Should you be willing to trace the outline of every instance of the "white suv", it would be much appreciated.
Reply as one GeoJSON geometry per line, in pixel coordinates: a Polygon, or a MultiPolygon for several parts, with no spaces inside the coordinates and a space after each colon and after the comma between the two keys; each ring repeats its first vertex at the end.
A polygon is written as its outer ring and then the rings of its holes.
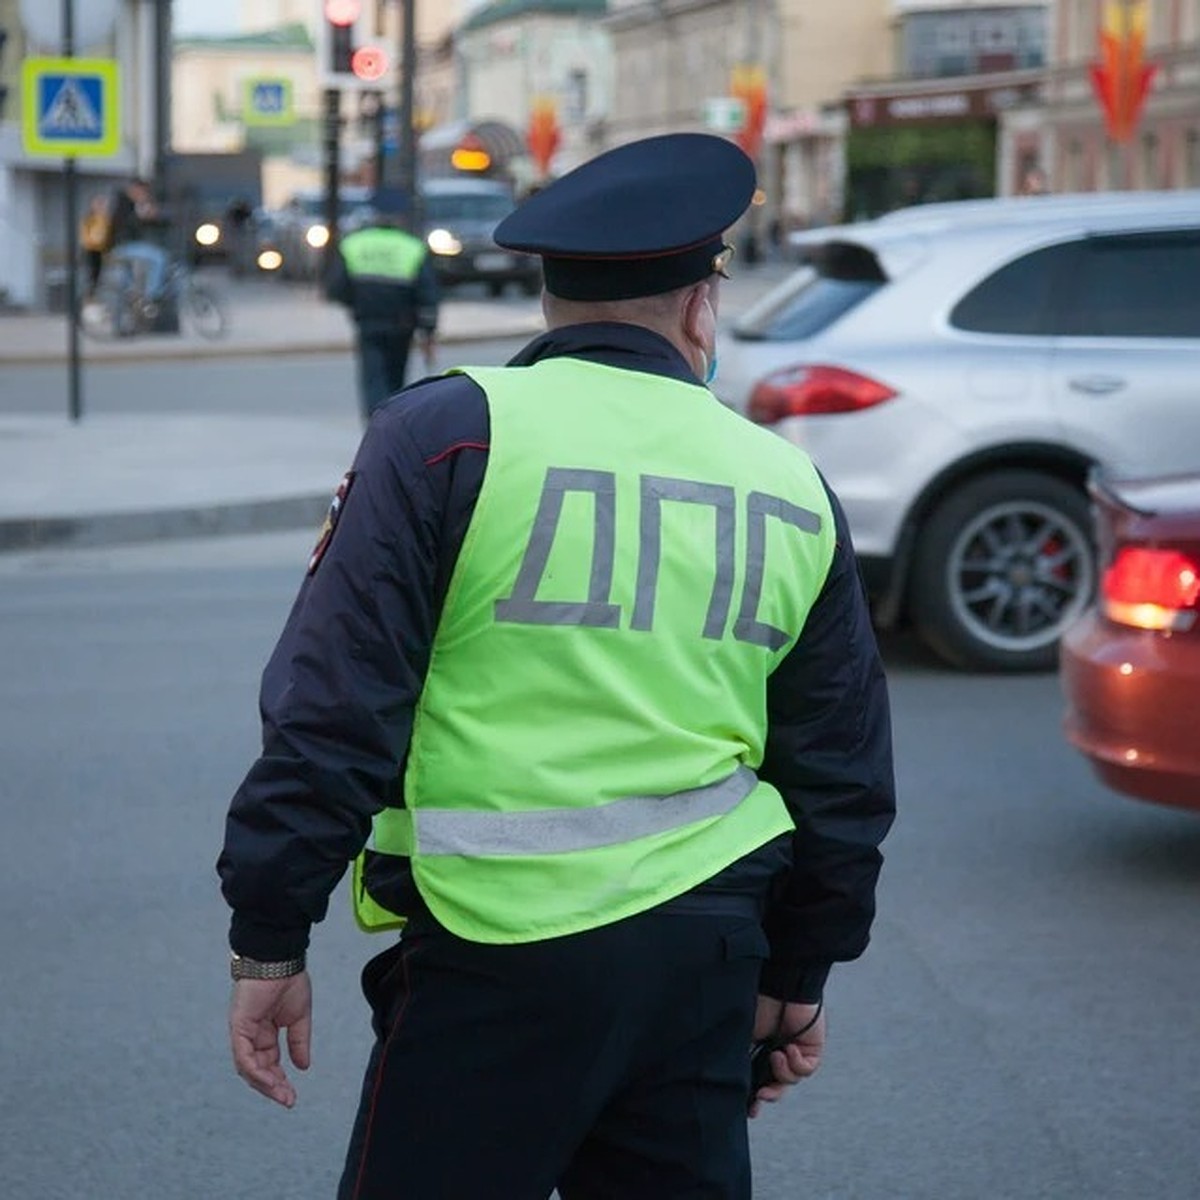
{"type": "Polygon", "coordinates": [[[1090,602],[1096,573],[1085,484],[1090,469],[1099,463],[1117,477],[1159,475],[1200,466],[1200,191],[1125,193],[961,202],[910,208],[871,222],[807,232],[793,239],[804,265],[745,313],[724,345],[716,390],[725,402],[805,448],[842,499],[880,626],[909,620],[944,659],[971,669],[1046,669],[1055,665],[1059,635],[1090,602]]]}

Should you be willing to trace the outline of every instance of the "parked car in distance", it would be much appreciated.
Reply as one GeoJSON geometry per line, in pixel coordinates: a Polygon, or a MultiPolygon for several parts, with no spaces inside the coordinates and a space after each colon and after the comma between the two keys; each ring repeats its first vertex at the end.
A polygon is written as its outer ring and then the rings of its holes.
{"type": "Polygon", "coordinates": [[[537,295],[541,288],[541,266],[538,257],[499,248],[493,238],[496,225],[516,207],[512,187],[503,181],[465,177],[428,179],[421,186],[424,234],[438,280],[445,287],[466,283],[484,283],[492,295],[500,295],[507,284],[514,284],[527,295],[537,295]]]}
{"type": "Polygon", "coordinates": [[[1061,635],[1092,602],[1097,574],[1085,481],[1098,463],[1124,478],[1187,470],[1200,461],[1200,284],[1200,191],[1016,198],[926,205],[860,224],[807,231],[793,238],[800,268],[744,314],[723,346],[716,391],[726,403],[807,449],[838,494],[846,511],[879,626],[909,622],[942,658],[963,668],[985,670],[1052,669],[1061,635]]]}
{"type": "MultiPolygon", "coordinates": [[[[298,191],[273,217],[273,248],[282,260],[276,269],[281,277],[289,279],[314,280],[320,275],[330,237],[326,216],[325,197],[321,191],[298,191]]],[[[339,231],[345,233],[369,219],[372,212],[369,189],[359,186],[341,188],[339,195],[339,231]]]]}
{"type": "Polygon", "coordinates": [[[1067,703],[1064,727],[1067,738],[1089,760],[1101,781],[1118,792],[1157,803],[1200,809],[1200,473],[1152,480],[1114,483],[1098,479],[1092,484],[1102,576],[1097,603],[1064,634],[1061,650],[1061,679],[1067,703]]]}

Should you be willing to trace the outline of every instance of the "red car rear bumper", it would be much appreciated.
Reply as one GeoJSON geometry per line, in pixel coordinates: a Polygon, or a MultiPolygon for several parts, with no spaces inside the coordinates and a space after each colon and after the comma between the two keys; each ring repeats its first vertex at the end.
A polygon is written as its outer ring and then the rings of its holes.
{"type": "Polygon", "coordinates": [[[1114,625],[1092,611],[1068,631],[1062,642],[1060,675],[1068,706],[1063,726],[1068,740],[1089,759],[1101,780],[1109,787],[1142,800],[1200,810],[1200,637],[1194,632],[1170,635],[1114,625]]]}

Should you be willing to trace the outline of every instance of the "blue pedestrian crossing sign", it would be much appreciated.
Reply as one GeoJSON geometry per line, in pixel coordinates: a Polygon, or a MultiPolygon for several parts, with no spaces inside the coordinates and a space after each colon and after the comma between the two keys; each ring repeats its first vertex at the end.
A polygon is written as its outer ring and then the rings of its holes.
{"type": "Polygon", "coordinates": [[[291,79],[258,77],[245,79],[243,98],[243,124],[249,126],[276,126],[292,124],[294,120],[293,87],[291,79]]]}
{"type": "Polygon", "coordinates": [[[120,142],[118,65],[114,60],[59,58],[29,58],[22,63],[22,125],[24,150],[30,155],[69,158],[84,156],[111,156],[118,151],[120,142]]]}

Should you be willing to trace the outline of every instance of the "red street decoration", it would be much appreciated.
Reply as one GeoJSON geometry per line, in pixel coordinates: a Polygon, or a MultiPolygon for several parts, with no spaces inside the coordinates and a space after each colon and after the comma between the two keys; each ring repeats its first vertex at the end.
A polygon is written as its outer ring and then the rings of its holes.
{"type": "Polygon", "coordinates": [[[761,146],[767,111],[767,95],[766,74],[763,66],[744,64],[733,67],[730,90],[730,95],[743,101],[745,105],[746,119],[741,129],[735,136],[735,140],[751,159],[756,160],[761,146]]]}
{"type": "Polygon", "coordinates": [[[532,159],[540,176],[544,177],[548,172],[550,163],[560,144],[561,136],[556,114],[556,107],[554,99],[549,97],[539,97],[533,101],[526,137],[527,145],[532,159]]]}
{"type": "Polygon", "coordinates": [[[1104,113],[1108,135],[1115,142],[1128,142],[1132,137],[1139,121],[1151,83],[1157,71],[1157,65],[1144,62],[1148,6],[1145,0],[1114,0],[1105,6],[1099,37],[1100,61],[1091,65],[1090,71],[1093,87],[1104,113]]]}

